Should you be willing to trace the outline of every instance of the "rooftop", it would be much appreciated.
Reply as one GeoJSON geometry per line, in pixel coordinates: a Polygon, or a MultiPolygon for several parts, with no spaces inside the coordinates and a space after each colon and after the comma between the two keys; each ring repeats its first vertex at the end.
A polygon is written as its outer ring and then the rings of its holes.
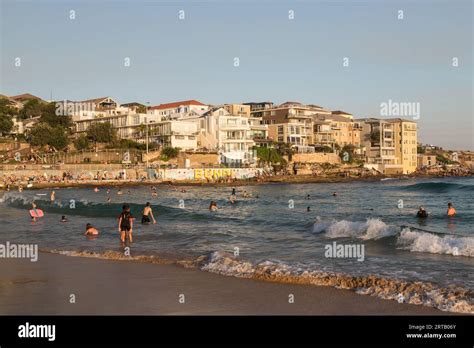
{"type": "Polygon", "coordinates": [[[150,109],[154,110],[163,109],[173,108],[181,106],[193,105],[197,105],[204,106],[206,105],[196,100],[184,100],[186,101],[181,101],[169,103],[161,104],[160,105],[151,107],[150,109]]]}

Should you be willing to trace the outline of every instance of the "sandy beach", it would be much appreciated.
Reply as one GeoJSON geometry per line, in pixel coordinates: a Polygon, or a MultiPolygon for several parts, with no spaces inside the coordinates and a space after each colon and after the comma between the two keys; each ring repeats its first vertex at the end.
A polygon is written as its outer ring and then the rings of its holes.
{"type": "Polygon", "coordinates": [[[38,263],[23,259],[1,259],[0,264],[0,315],[95,315],[147,315],[297,315],[443,315],[450,314],[433,308],[399,303],[368,296],[359,295],[351,291],[317,286],[282,284],[223,276],[194,269],[188,269],[175,265],[150,264],[131,261],[118,261],[40,253],[38,263]],[[75,294],[75,303],[70,303],[70,294],[75,294]],[[288,301],[290,293],[294,295],[294,304],[288,301]],[[184,303],[179,302],[181,293],[184,295],[184,303]]]}

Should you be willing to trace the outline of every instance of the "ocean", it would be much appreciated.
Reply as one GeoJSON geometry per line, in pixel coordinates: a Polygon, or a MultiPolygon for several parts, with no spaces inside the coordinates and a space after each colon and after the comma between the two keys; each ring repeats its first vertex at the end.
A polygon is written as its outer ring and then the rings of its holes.
{"type": "Polygon", "coordinates": [[[70,255],[123,259],[124,249],[120,244],[117,221],[123,203],[130,204],[132,213],[136,218],[134,229],[134,242],[129,249],[132,259],[173,261],[224,275],[303,284],[326,285],[353,290],[360,293],[403,302],[432,306],[445,311],[474,313],[474,178],[450,178],[414,179],[410,178],[366,182],[294,184],[269,184],[237,187],[237,204],[227,202],[233,188],[221,186],[157,186],[158,197],[152,197],[150,186],[122,187],[123,195],[117,195],[118,187],[110,188],[110,195],[103,186],[97,193],[91,188],[56,188],[56,201],[48,201],[51,189],[5,192],[0,197],[0,243],[36,243],[41,251],[70,255]],[[363,257],[328,257],[327,250],[336,245],[359,247],[364,253],[363,257]],[[142,209],[147,201],[151,202],[158,224],[144,225],[140,223],[142,209]],[[45,212],[45,217],[31,223],[28,211],[33,201],[45,212]],[[88,238],[83,235],[88,222],[101,231],[98,238],[88,238]],[[418,206],[424,206],[430,215],[426,220],[416,219],[418,206]],[[447,202],[452,202],[458,212],[454,218],[446,217],[447,202]],[[218,212],[208,211],[211,200],[217,201],[218,212]],[[68,222],[60,223],[62,214],[68,218],[68,222]],[[244,198],[244,190],[252,197],[244,198]]]}

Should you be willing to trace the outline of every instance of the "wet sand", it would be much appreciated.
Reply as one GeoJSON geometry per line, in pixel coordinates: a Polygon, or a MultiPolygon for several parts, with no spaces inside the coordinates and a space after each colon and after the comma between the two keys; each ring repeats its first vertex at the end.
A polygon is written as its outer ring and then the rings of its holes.
{"type": "Polygon", "coordinates": [[[188,269],[175,265],[164,265],[125,261],[108,260],[40,253],[38,263],[23,259],[0,259],[0,315],[88,315],[264,315],[444,315],[451,314],[432,308],[408,304],[400,304],[396,302],[357,294],[351,291],[325,287],[273,283],[254,280],[222,276],[194,269],[188,269]],[[289,294],[294,295],[294,303],[289,303],[289,294]],[[75,294],[75,303],[70,303],[71,294],[75,294]],[[180,303],[180,296],[184,294],[184,303],[180,303]]]}

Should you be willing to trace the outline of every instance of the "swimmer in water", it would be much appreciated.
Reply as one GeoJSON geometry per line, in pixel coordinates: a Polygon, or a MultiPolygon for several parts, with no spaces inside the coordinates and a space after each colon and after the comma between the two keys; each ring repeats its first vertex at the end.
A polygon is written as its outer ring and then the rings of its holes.
{"type": "Polygon", "coordinates": [[[120,187],[117,193],[117,195],[122,195],[123,194],[121,189],[120,187]]]}
{"type": "Polygon", "coordinates": [[[337,192],[333,192],[332,196],[337,196],[337,192]]]}
{"type": "Polygon", "coordinates": [[[456,211],[454,207],[450,201],[448,204],[447,215],[450,217],[454,217],[456,215],[456,211]]]}
{"type": "Polygon", "coordinates": [[[111,202],[111,198],[109,195],[107,198],[107,202],[110,203],[111,202]]]}
{"type": "Polygon", "coordinates": [[[147,202],[144,209],[143,208],[141,224],[147,224],[151,223],[151,220],[152,218],[153,224],[156,224],[156,221],[153,214],[150,202],[147,202]],[[151,219],[150,218],[151,216],[151,219]]]}
{"type": "Polygon", "coordinates": [[[68,222],[68,218],[67,220],[66,216],[63,215],[61,218],[61,222],[63,223],[68,222]]]}
{"type": "Polygon", "coordinates": [[[310,212],[311,210],[309,206],[307,208],[307,212],[310,212]]]}
{"type": "Polygon", "coordinates": [[[110,189],[107,189],[106,193],[109,194],[110,194],[110,189]]]}
{"type": "Polygon", "coordinates": [[[215,201],[211,201],[209,208],[210,211],[213,212],[218,210],[217,203],[215,201]]]}
{"type": "Polygon", "coordinates": [[[50,196],[50,200],[53,201],[55,201],[55,191],[52,191],[50,196]]]}
{"type": "Polygon", "coordinates": [[[310,200],[311,198],[310,194],[307,194],[306,199],[306,200],[310,200]]]}
{"type": "Polygon", "coordinates": [[[420,218],[427,218],[428,216],[428,214],[424,208],[425,207],[420,206],[418,211],[417,213],[417,217],[420,218]]]}
{"type": "Polygon", "coordinates": [[[84,234],[84,235],[89,236],[97,236],[99,233],[100,232],[89,223],[86,226],[86,230],[84,234]]]}
{"type": "Polygon", "coordinates": [[[230,203],[233,204],[236,202],[236,196],[235,195],[231,195],[229,199],[230,203]]]}
{"type": "Polygon", "coordinates": [[[99,192],[99,190],[96,186],[94,189],[94,192],[99,192]]]}

